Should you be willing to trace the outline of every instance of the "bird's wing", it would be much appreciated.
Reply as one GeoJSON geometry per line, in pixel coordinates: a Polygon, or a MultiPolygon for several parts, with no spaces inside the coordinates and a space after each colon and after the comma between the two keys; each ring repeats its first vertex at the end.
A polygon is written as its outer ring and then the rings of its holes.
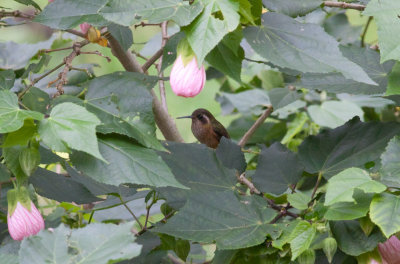
{"type": "Polygon", "coordinates": [[[217,126],[213,126],[213,130],[218,137],[220,139],[223,135],[226,138],[230,138],[230,137],[227,131],[222,124],[221,124],[217,121],[220,124],[217,126]]]}

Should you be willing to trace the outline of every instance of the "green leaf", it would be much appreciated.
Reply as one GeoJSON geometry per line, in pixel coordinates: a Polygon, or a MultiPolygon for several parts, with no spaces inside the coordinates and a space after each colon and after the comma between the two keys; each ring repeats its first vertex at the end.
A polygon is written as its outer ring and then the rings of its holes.
{"type": "Polygon", "coordinates": [[[358,118],[354,118],[342,126],[331,130],[327,129],[316,136],[308,136],[299,147],[299,157],[307,172],[314,173],[321,172],[326,180],[343,170],[350,167],[363,167],[365,163],[377,160],[392,137],[400,132],[400,124],[392,122],[382,123],[384,122],[368,122],[366,123],[360,122],[358,118]]]}
{"type": "Polygon", "coordinates": [[[24,179],[26,176],[20,165],[19,158],[20,153],[25,149],[25,147],[19,146],[12,146],[14,147],[10,147],[4,148],[1,150],[3,151],[2,155],[4,158],[7,167],[12,173],[14,175],[20,179],[24,179]]]}
{"type": "Polygon", "coordinates": [[[46,54],[44,55],[42,55],[38,63],[33,63],[29,65],[21,77],[21,79],[24,79],[28,77],[31,72],[34,73],[38,73],[42,68],[48,64],[51,58],[52,57],[46,54]]]}
{"type": "Polygon", "coordinates": [[[15,131],[22,127],[24,123],[24,120],[30,118],[34,119],[39,120],[43,119],[43,114],[39,113],[39,112],[23,110],[18,107],[18,97],[13,93],[7,90],[0,90],[0,133],[7,133],[15,131]]]}
{"type": "Polygon", "coordinates": [[[208,243],[216,241],[218,249],[234,249],[253,246],[262,243],[269,231],[268,224],[276,214],[274,210],[260,205],[265,204],[262,198],[254,196],[248,197],[246,203],[240,201],[232,191],[226,192],[216,192],[205,195],[192,195],[185,206],[180,210],[178,214],[169,220],[166,224],[155,229],[155,231],[199,242],[208,243]]]}
{"type": "Polygon", "coordinates": [[[157,154],[154,150],[143,148],[128,141],[120,138],[105,138],[99,139],[99,147],[101,155],[110,163],[107,164],[83,152],[74,152],[71,156],[72,163],[81,171],[90,177],[99,182],[117,186],[123,183],[141,184],[158,187],[165,186],[173,186],[179,188],[186,188],[176,180],[170,170],[157,154]]]}
{"type": "Polygon", "coordinates": [[[379,86],[364,83],[348,79],[340,73],[335,73],[335,72],[323,74],[317,73],[307,73],[302,75],[300,84],[299,85],[306,88],[316,90],[325,90],[329,92],[336,93],[368,94],[376,94],[385,92],[388,82],[388,76],[395,62],[390,61],[380,64],[380,56],[378,52],[369,48],[361,48],[354,46],[340,46],[340,50],[345,57],[359,66],[370,76],[372,80],[376,82],[379,86]]]}
{"type": "Polygon", "coordinates": [[[22,171],[26,174],[24,175],[30,176],[40,163],[40,158],[41,160],[40,154],[38,148],[36,148],[32,146],[29,147],[24,149],[23,149],[21,153],[19,155],[19,161],[22,171]]]}
{"type": "Polygon", "coordinates": [[[362,191],[355,189],[353,197],[356,202],[342,202],[336,203],[328,207],[328,208],[324,216],[327,220],[331,220],[335,221],[340,220],[348,220],[357,219],[363,217],[368,213],[373,194],[366,194],[362,191]]]}
{"type": "Polygon", "coordinates": [[[229,139],[222,137],[216,150],[216,154],[218,158],[222,163],[225,167],[232,169],[237,169],[239,173],[241,173],[245,171],[247,164],[245,160],[245,158],[240,146],[233,142],[229,139]]]}
{"type": "Polygon", "coordinates": [[[344,221],[330,222],[331,230],[337,242],[339,248],[345,253],[352,256],[358,256],[363,253],[368,252],[372,250],[377,246],[379,242],[382,242],[386,240],[378,228],[375,228],[372,233],[368,236],[364,233],[360,226],[359,222],[355,220],[348,221],[344,221]]]}
{"type": "Polygon", "coordinates": [[[213,67],[232,78],[240,83],[241,81],[242,60],[244,59],[244,52],[240,44],[242,39],[242,35],[241,31],[237,30],[225,36],[221,42],[207,55],[206,59],[213,67]]]}
{"type": "Polygon", "coordinates": [[[132,46],[133,42],[133,37],[132,30],[128,27],[121,26],[116,24],[110,24],[107,28],[108,30],[114,38],[118,41],[121,46],[125,51],[129,49],[132,46]]]}
{"type": "Polygon", "coordinates": [[[308,208],[308,203],[310,202],[311,198],[311,196],[304,193],[298,191],[298,192],[290,194],[287,195],[287,199],[290,204],[295,208],[300,210],[304,210],[308,208]]]}
{"type": "Polygon", "coordinates": [[[201,64],[206,56],[222,39],[227,34],[235,30],[239,23],[240,17],[238,13],[239,9],[239,2],[232,0],[203,0],[204,6],[205,6],[203,12],[188,26],[184,28],[184,31],[190,44],[190,45],[197,57],[199,65],[201,64]]]}
{"type": "Polygon", "coordinates": [[[318,25],[314,24],[304,24],[282,14],[268,12],[262,16],[263,21],[263,27],[249,27],[244,30],[244,35],[247,41],[254,50],[257,53],[272,63],[278,66],[303,72],[320,73],[339,72],[349,79],[368,84],[377,85],[364,71],[361,67],[344,57],[340,51],[338,46],[339,44],[318,25]],[[326,52],[326,47],[330,47],[330,52],[326,52]]]}
{"type": "Polygon", "coordinates": [[[185,37],[185,34],[181,31],[173,35],[168,39],[166,44],[163,50],[163,54],[162,65],[161,70],[163,71],[169,66],[173,64],[176,59],[177,55],[177,46],[181,40],[185,37]]]}
{"type": "Polygon", "coordinates": [[[39,125],[38,131],[42,141],[54,151],[70,152],[70,149],[83,151],[103,161],[105,161],[99,151],[98,146],[95,128],[100,124],[100,120],[93,114],[87,111],[85,108],[72,103],[64,103],[56,105],[51,111],[49,118],[42,120],[39,125]]]}
{"type": "Polygon", "coordinates": [[[335,203],[342,202],[355,202],[353,195],[355,189],[360,189],[367,193],[380,193],[386,190],[386,186],[376,181],[372,180],[368,173],[362,169],[356,168],[349,168],[330,178],[328,182],[326,195],[325,198],[325,205],[331,205],[335,203]]]}
{"type": "Polygon", "coordinates": [[[323,26],[326,32],[335,38],[339,42],[343,45],[351,44],[359,40],[360,36],[362,32],[362,26],[353,26],[351,25],[347,16],[345,13],[339,13],[329,17],[329,18],[324,21],[323,26]]]}
{"type": "Polygon", "coordinates": [[[217,102],[218,100],[223,108],[225,103],[231,105],[230,111],[223,112],[226,114],[230,112],[236,107],[240,113],[247,115],[251,113],[258,115],[265,111],[262,107],[270,105],[270,100],[266,91],[259,89],[254,89],[234,94],[222,92],[220,97],[217,97],[217,102]]]}
{"type": "Polygon", "coordinates": [[[268,95],[270,99],[272,105],[275,111],[288,105],[299,99],[302,95],[302,94],[297,91],[292,91],[291,89],[287,88],[276,88],[269,91],[268,90],[268,95]]]}
{"type": "Polygon", "coordinates": [[[398,61],[393,67],[388,77],[387,89],[385,95],[388,96],[392,95],[396,95],[400,94],[400,64],[398,61]]]}
{"type": "Polygon", "coordinates": [[[29,182],[33,184],[36,192],[41,196],[60,202],[74,202],[77,204],[85,204],[94,202],[98,201],[102,201],[102,199],[98,198],[91,193],[84,185],[74,180],[73,178],[58,174],[42,168],[38,168],[29,178],[29,182]]]}
{"type": "Polygon", "coordinates": [[[0,181],[4,182],[10,180],[11,176],[8,170],[7,171],[7,167],[3,164],[0,164],[0,181]]]}
{"type": "Polygon", "coordinates": [[[0,90],[8,90],[12,88],[14,84],[15,78],[15,74],[13,70],[6,70],[4,71],[0,71],[0,90]]]}
{"type": "Polygon", "coordinates": [[[157,82],[159,78],[148,76],[143,74],[127,72],[116,72],[111,74],[106,75],[96,78],[90,83],[85,100],[86,108],[91,112],[96,114],[102,123],[97,127],[97,131],[104,134],[115,133],[126,135],[135,139],[144,146],[157,149],[162,150],[162,146],[155,137],[155,124],[152,106],[153,99],[149,91],[157,82]]]}
{"type": "Polygon", "coordinates": [[[43,230],[37,235],[23,240],[19,254],[20,263],[24,264],[61,263],[101,264],[114,263],[113,260],[122,260],[131,258],[139,255],[141,250],[141,245],[134,243],[135,237],[131,231],[133,224],[129,222],[117,225],[97,223],[91,224],[79,229],[68,229],[62,225],[56,228],[51,232],[47,230],[43,230]]]}
{"type": "Polygon", "coordinates": [[[390,140],[386,148],[385,152],[382,153],[381,158],[381,165],[382,163],[381,172],[381,181],[389,187],[400,187],[400,162],[398,158],[400,154],[400,138],[397,136],[390,140]]]}
{"type": "Polygon", "coordinates": [[[252,8],[252,4],[250,1],[246,0],[239,0],[239,13],[241,16],[240,22],[243,24],[249,23],[253,25],[255,25],[256,24],[254,19],[253,17],[252,8]]]}
{"type": "Polygon", "coordinates": [[[299,162],[297,156],[285,147],[279,143],[275,143],[268,148],[264,148],[262,149],[258,159],[258,164],[256,172],[253,178],[254,185],[261,191],[277,195],[283,194],[291,184],[296,184],[302,175],[303,167],[299,162]]]}
{"type": "Polygon", "coordinates": [[[309,223],[305,221],[300,221],[296,226],[291,233],[289,238],[288,240],[291,248],[292,254],[291,261],[295,260],[300,254],[309,248],[316,234],[316,226],[309,223]]]}
{"type": "Polygon", "coordinates": [[[151,1],[146,2],[138,0],[115,0],[107,2],[107,5],[100,10],[100,14],[106,19],[120,25],[129,26],[140,22],[147,19],[151,23],[160,23],[168,20],[172,20],[180,26],[188,25],[194,19],[199,15],[203,7],[202,3],[199,1],[190,5],[189,2],[178,0],[166,0],[168,1],[160,0],[151,1]]]}
{"type": "Polygon", "coordinates": [[[269,11],[271,11],[284,14],[292,17],[303,16],[312,11],[316,9],[322,4],[322,0],[304,0],[300,1],[296,0],[262,0],[263,3],[269,11]]]}
{"type": "Polygon", "coordinates": [[[398,15],[400,12],[400,2],[396,0],[371,0],[362,14],[369,16],[374,16],[374,20],[376,21],[378,28],[379,46],[381,54],[381,61],[382,63],[391,59],[400,60],[400,45],[398,41],[396,36],[400,35],[400,21],[398,15]]]}
{"type": "Polygon", "coordinates": [[[98,14],[98,12],[109,0],[88,0],[84,1],[66,0],[59,0],[48,4],[41,13],[38,14],[33,20],[33,21],[50,27],[56,29],[61,29],[63,30],[73,28],[77,26],[82,23],[86,22],[93,25],[107,25],[108,23],[103,17],[98,14]]]}
{"type": "Polygon", "coordinates": [[[362,121],[364,113],[362,109],[354,103],[347,101],[325,101],[320,105],[312,105],[307,108],[307,110],[312,120],[317,124],[323,127],[335,128],[342,125],[349,120],[355,116],[359,116],[362,121]]]}
{"type": "Polygon", "coordinates": [[[380,227],[385,236],[389,238],[393,234],[400,231],[400,197],[392,194],[384,193],[374,197],[371,203],[370,210],[370,215],[371,221],[380,227]]]}
{"type": "Polygon", "coordinates": [[[32,110],[43,113],[46,113],[48,105],[50,104],[50,101],[49,94],[35,87],[32,87],[22,98],[22,103],[27,107],[32,110]]]}
{"type": "Polygon", "coordinates": [[[289,123],[287,132],[286,133],[284,137],[282,138],[281,143],[284,144],[288,144],[297,134],[301,132],[304,126],[309,119],[308,115],[304,112],[301,112],[297,114],[293,121],[289,123]]]}
{"type": "Polygon", "coordinates": [[[31,119],[25,119],[24,124],[21,128],[16,131],[7,134],[7,136],[6,136],[3,144],[2,147],[9,147],[17,145],[26,146],[28,143],[32,138],[37,131],[36,126],[33,120],[31,119]]]}
{"type": "Polygon", "coordinates": [[[13,0],[17,2],[28,6],[31,5],[40,11],[41,11],[41,8],[40,7],[35,1],[31,0],[13,0]]]}

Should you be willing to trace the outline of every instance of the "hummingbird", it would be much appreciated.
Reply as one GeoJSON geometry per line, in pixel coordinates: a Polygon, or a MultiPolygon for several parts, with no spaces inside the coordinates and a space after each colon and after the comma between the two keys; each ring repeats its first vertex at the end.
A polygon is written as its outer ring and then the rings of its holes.
{"type": "Polygon", "coordinates": [[[217,148],[218,145],[222,136],[227,137],[225,138],[230,138],[229,134],[223,125],[218,121],[215,118],[207,109],[199,108],[194,111],[190,116],[186,116],[178,117],[178,119],[185,118],[191,118],[192,120],[191,129],[194,136],[202,143],[206,145],[211,148],[217,148]]]}

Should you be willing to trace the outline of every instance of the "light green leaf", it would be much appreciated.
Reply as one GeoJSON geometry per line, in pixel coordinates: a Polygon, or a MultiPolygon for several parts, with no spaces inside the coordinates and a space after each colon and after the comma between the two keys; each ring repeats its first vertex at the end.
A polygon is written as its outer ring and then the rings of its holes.
{"type": "Polygon", "coordinates": [[[262,243],[270,230],[268,223],[273,219],[276,214],[274,210],[266,207],[262,198],[255,196],[251,196],[245,201],[241,202],[235,194],[231,191],[216,192],[205,195],[194,195],[190,197],[185,206],[172,218],[166,224],[155,229],[155,231],[199,242],[208,243],[215,241],[218,249],[234,249],[253,246],[262,243]]]}
{"type": "Polygon", "coordinates": [[[48,4],[41,13],[36,16],[33,21],[56,29],[69,29],[77,26],[82,23],[86,22],[95,25],[105,25],[109,23],[102,17],[97,13],[109,0],[87,0],[83,1],[69,0],[58,0],[48,4]]]}
{"type": "Polygon", "coordinates": [[[36,235],[23,240],[19,254],[20,264],[37,264],[50,263],[65,264],[69,263],[84,264],[106,264],[118,260],[129,259],[139,255],[142,246],[134,243],[135,237],[131,231],[133,224],[129,222],[117,225],[99,223],[91,224],[79,229],[68,229],[63,225],[61,225],[53,231],[43,230],[36,235]]]}
{"type": "Polygon", "coordinates": [[[157,154],[154,150],[141,147],[126,140],[111,137],[107,138],[99,139],[99,146],[101,155],[109,162],[109,165],[82,152],[74,152],[71,156],[71,160],[78,169],[95,180],[99,182],[118,186],[123,183],[127,183],[148,185],[157,187],[168,186],[173,186],[179,188],[186,188],[177,181],[168,167],[157,154]]]}
{"type": "Polygon", "coordinates": [[[83,151],[103,161],[105,161],[99,151],[96,134],[96,126],[100,124],[100,120],[93,114],[87,111],[85,108],[75,104],[66,102],[68,103],[57,104],[51,111],[49,118],[42,120],[39,125],[38,131],[42,141],[54,151],[68,152],[72,149],[83,151]]]}
{"type": "Polygon", "coordinates": [[[288,124],[288,129],[285,135],[282,139],[281,142],[282,144],[286,144],[290,142],[298,133],[300,133],[303,128],[303,127],[309,119],[308,115],[304,112],[301,112],[297,114],[293,121],[288,124]]]}
{"type": "Polygon", "coordinates": [[[19,129],[13,132],[7,134],[7,136],[6,136],[3,144],[2,147],[8,147],[18,145],[25,146],[27,145],[29,141],[34,135],[37,131],[36,125],[32,119],[26,119],[23,126],[19,129]]]}
{"type": "Polygon", "coordinates": [[[381,172],[381,181],[389,187],[395,187],[400,188],[400,162],[399,158],[400,152],[400,138],[397,136],[390,140],[386,148],[385,152],[382,153],[381,158],[381,165],[382,163],[381,172]]]}
{"type": "Polygon", "coordinates": [[[318,73],[340,72],[344,76],[349,79],[368,84],[377,85],[364,71],[360,66],[354,63],[343,56],[339,49],[339,44],[334,38],[329,35],[317,24],[304,24],[282,14],[267,12],[263,17],[263,27],[249,27],[244,30],[244,36],[254,51],[272,63],[280,67],[287,68],[303,72],[318,73]],[[329,47],[330,52],[326,52],[326,47],[329,47]]]}
{"type": "Polygon", "coordinates": [[[359,116],[363,122],[363,118],[364,112],[360,107],[355,104],[348,101],[326,101],[319,105],[312,105],[307,108],[308,113],[314,122],[319,125],[325,127],[334,128],[342,125],[349,120],[355,116],[359,116]]]}
{"type": "Polygon", "coordinates": [[[377,196],[372,200],[370,208],[370,215],[371,221],[378,225],[384,234],[388,238],[393,234],[400,231],[400,198],[399,196],[387,193],[384,193],[377,196]]]}
{"type": "Polygon", "coordinates": [[[206,56],[222,39],[227,34],[235,30],[239,23],[240,17],[238,13],[239,9],[239,2],[232,0],[202,0],[205,6],[203,12],[188,26],[184,30],[191,47],[196,55],[197,55],[198,63],[201,64],[206,56]]]}
{"type": "Polygon", "coordinates": [[[400,2],[396,0],[371,0],[362,14],[369,16],[374,16],[374,20],[376,21],[378,28],[379,46],[381,54],[381,63],[391,59],[400,60],[400,44],[397,37],[400,35],[400,19],[397,17],[400,13],[400,2]]]}
{"type": "Polygon", "coordinates": [[[285,14],[292,17],[303,16],[319,7],[322,3],[322,0],[300,0],[302,1],[294,0],[262,0],[263,3],[269,11],[272,11],[285,14]]]}
{"type": "Polygon", "coordinates": [[[197,1],[190,5],[188,1],[176,0],[155,0],[151,1],[131,0],[115,0],[107,2],[109,3],[100,10],[100,14],[106,19],[120,25],[129,26],[147,19],[152,23],[159,23],[163,21],[172,20],[181,26],[188,25],[202,10],[203,6],[201,2],[197,1]]]}
{"type": "Polygon", "coordinates": [[[14,71],[10,69],[11,70],[0,71],[0,90],[8,90],[12,88],[14,84],[15,79],[15,75],[14,71]]]}
{"type": "Polygon", "coordinates": [[[292,254],[291,261],[295,260],[300,254],[310,247],[311,243],[313,240],[316,234],[316,229],[315,225],[313,225],[305,221],[301,221],[303,222],[298,223],[291,233],[289,239],[289,243],[291,248],[292,254]]]}
{"type": "Polygon", "coordinates": [[[386,188],[386,186],[376,181],[372,180],[368,173],[362,169],[356,168],[349,168],[334,176],[329,179],[327,189],[325,200],[325,205],[331,205],[335,203],[342,202],[354,202],[353,194],[356,188],[362,190],[367,193],[379,193],[383,192],[386,188]]]}
{"type": "Polygon", "coordinates": [[[19,108],[18,103],[18,97],[13,93],[7,90],[0,90],[0,133],[7,133],[15,131],[22,127],[24,123],[24,120],[29,118],[37,120],[43,120],[44,115],[38,112],[32,111],[23,110],[19,108]]]}
{"type": "Polygon", "coordinates": [[[290,202],[291,206],[292,206],[297,209],[302,210],[304,210],[308,208],[308,203],[310,202],[311,198],[311,196],[304,193],[298,191],[298,192],[292,194],[288,194],[287,197],[288,202],[290,202]]]}
{"type": "Polygon", "coordinates": [[[400,64],[398,61],[393,67],[391,72],[388,77],[388,80],[386,94],[384,95],[388,96],[392,95],[396,95],[400,94],[400,64]]]}

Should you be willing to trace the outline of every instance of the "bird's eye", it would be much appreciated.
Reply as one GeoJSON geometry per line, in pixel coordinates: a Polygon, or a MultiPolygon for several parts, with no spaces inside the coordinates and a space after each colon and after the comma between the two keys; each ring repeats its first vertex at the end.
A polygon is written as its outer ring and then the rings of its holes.
{"type": "Polygon", "coordinates": [[[201,114],[197,115],[197,118],[200,120],[204,119],[203,118],[203,116],[204,115],[201,114]]]}

